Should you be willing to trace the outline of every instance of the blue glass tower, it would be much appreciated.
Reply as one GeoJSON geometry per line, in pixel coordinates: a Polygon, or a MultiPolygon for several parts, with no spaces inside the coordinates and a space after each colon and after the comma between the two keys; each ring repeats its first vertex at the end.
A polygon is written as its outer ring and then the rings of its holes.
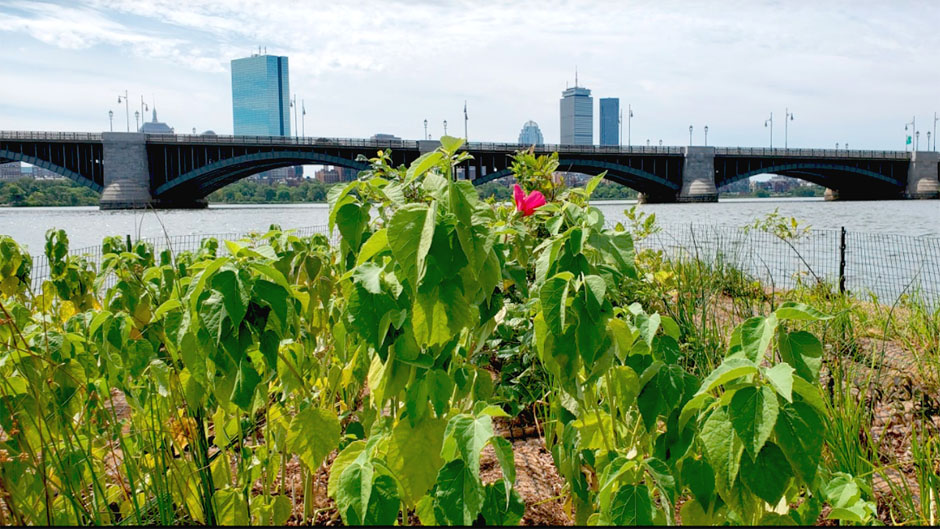
{"type": "Polygon", "coordinates": [[[619,98],[601,98],[599,101],[599,127],[600,145],[619,145],[619,98]]]}
{"type": "Polygon", "coordinates": [[[291,136],[290,123],[288,61],[287,57],[268,55],[255,55],[245,58],[231,60],[234,135],[279,136],[291,136]]]}
{"type": "Polygon", "coordinates": [[[518,142],[520,144],[528,146],[534,145],[539,146],[544,143],[543,136],[537,123],[533,121],[529,120],[524,125],[519,135],[518,142]]]}

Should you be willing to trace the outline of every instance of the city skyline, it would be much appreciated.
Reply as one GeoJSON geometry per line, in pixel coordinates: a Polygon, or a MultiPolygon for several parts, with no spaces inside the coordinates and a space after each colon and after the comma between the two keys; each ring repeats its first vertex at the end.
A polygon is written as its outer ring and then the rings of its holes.
{"type": "MultiPolygon", "coordinates": [[[[725,2],[708,8],[665,3],[654,6],[552,3],[547,10],[416,2],[381,10],[383,17],[368,17],[369,8],[319,5],[297,8],[285,3],[253,4],[99,1],[74,3],[2,1],[0,35],[13,54],[3,67],[5,82],[0,89],[0,121],[5,129],[102,131],[108,128],[107,111],[113,110],[117,124],[126,117],[115,98],[127,88],[133,101],[140,94],[180,131],[212,129],[223,135],[233,132],[227,63],[265,45],[269,53],[292,57],[294,92],[307,103],[307,135],[366,137],[381,129],[407,139],[421,138],[425,118],[432,136],[442,135],[444,119],[453,124],[451,133],[462,134],[463,102],[467,99],[471,140],[514,141],[520,123],[530,119],[542,124],[547,144],[559,141],[556,99],[577,64],[582,83],[603,97],[615,97],[633,109],[632,144],[688,144],[688,125],[694,125],[693,143],[703,144],[703,125],[709,124],[709,145],[767,146],[769,130],[762,125],[770,112],[783,116],[786,107],[797,114],[788,131],[790,147],[831,148],[836,142],[857,149],[904,149],[904,126],[915,115],[923,150],[934,112],[940,110],[940,71],[925,67],[940,42],[929,21],[940,19],[940,6],[925,2],[906,2],[908,10],[872,3],[790,4],[725,2]],[[448,56],[470,61],[449,69],[448,56]],[[539,48],[520,64],[517,52],[539,48]]],[[[783,122],[777,122],[773,135],[783,140],[783,122]]]]}

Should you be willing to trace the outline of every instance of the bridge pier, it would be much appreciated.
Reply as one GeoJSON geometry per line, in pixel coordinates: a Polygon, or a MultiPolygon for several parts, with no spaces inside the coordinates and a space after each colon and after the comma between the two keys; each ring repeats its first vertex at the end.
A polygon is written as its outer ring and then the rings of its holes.
{"type": "Polygon", "coordinates": [[[102,133],[103,148],[102,155],[104,186],[99,203],[100,209],[133,209],[150,207],[152,201],[146,144],[147,135],[142,133],[102,133]]]}
{"type": "Polygon", "coordinates": [[[933,199],[940,198],[940,152],[915,151],[912,156],[908,173],[907,186],[904,194],[906,198],[915,199],[933,199]]]}
{"type": "Polygon", "coordinates": [[[682,175],[682,186],[677,198],[677,202],[718,202],[718,195],[715,180],[715,147],[699,147],[687,146],[685,150],[682,175]]]}

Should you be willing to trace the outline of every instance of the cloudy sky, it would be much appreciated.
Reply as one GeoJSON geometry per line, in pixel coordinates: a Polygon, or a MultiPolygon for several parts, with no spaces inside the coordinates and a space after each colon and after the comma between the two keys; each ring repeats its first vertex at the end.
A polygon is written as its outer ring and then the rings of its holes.
{"type": "Polygon", "coordinates": [[[546,0],[505,2],[441,0],[324,1],[226,0],[98,0],[58,2],[0,0],[0,129],[100,131],[108,128],[107,110],[115,111],[115,130],[124,129],[125,111],[116,98],[127,89],[138,108],[141,94],[177,132],[211,129],[223,134],[232,132],[230,59],[246,56],[264,45],[268,53],[290,56],[290,90],[306,103],[306,135],[364,138],[379,131],[414,139],[423,135],[423,119],[429,119],[431,135],[441,135],[445,119],[450,133],[462,133],[464,100],[468,101],[470,140],[514,141],[526,119],[538,122],[548,143],[559,140],[559,97],[578,69],[580,84],[592,89],[596,106],[599,97],[618,97],[633,108],[632,143],[686,144],[691,123],[696,144],[702,143],[702,126],[709,125],[709,144],[759,146],[770,142],[764,121],[774,112],[774,145],[783,145],[785,108],[796,114],[789,128],[789,146],[828,147],[848,142],[851,148],[903,149],[904,126],[915,114],[923,148],[940,104],[940,4],[935,0],[883,2],[819,0],[759,1],[582,1],[546,0]]]}

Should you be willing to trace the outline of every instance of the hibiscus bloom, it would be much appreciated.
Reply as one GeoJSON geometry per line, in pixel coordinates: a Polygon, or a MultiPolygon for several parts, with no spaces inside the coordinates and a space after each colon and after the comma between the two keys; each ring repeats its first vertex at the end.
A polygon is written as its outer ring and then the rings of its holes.
{"type": "Polygon", "coordinates": [[[523,216],[531,216],[537,208],[547,203],[542,193],[536,190],[525,196],[521,187],[516,183],[513,190],[514,200],[517,211],[522,212],[523,216]]]}

